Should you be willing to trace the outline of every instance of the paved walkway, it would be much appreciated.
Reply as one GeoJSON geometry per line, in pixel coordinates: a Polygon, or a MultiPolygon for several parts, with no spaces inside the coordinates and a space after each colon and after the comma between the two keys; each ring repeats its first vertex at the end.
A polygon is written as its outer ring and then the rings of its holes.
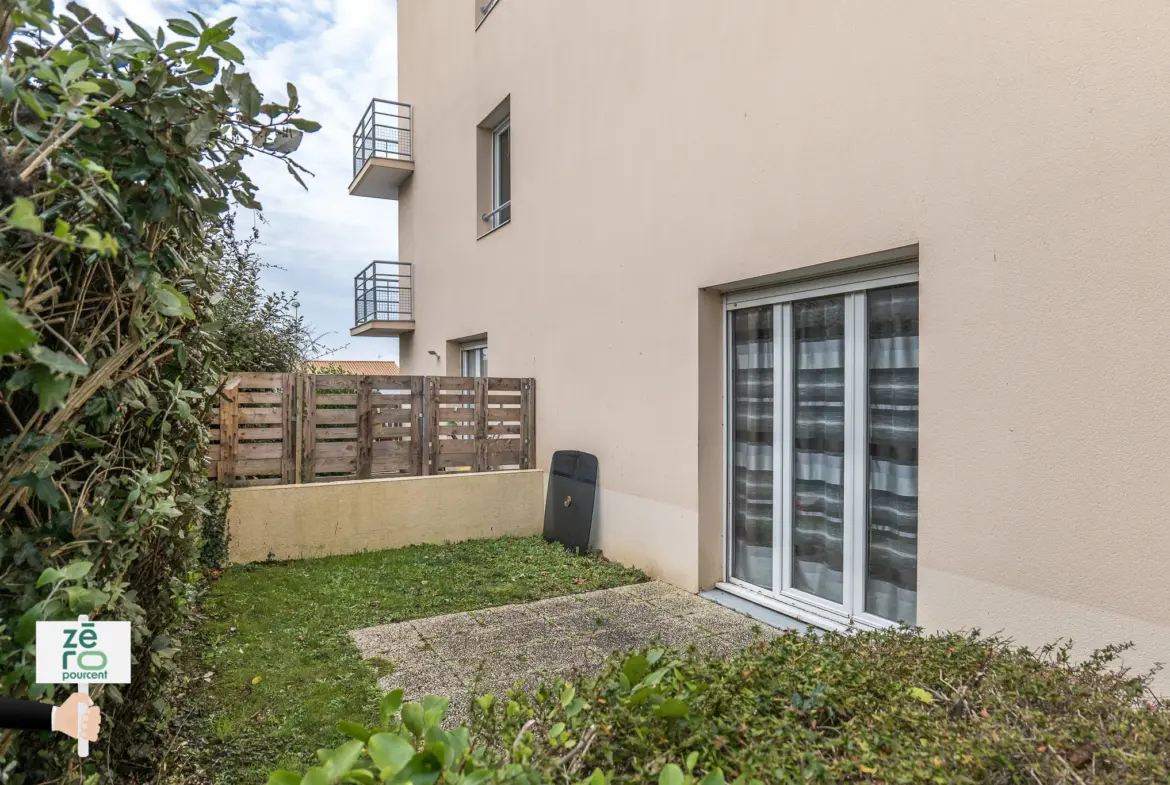
{"type": "Polygon", "coordinates": [[[780,633],[742,614],[658,581],[611,589],[356,630],[350,634],[364,659],[382,658],[394,664],[393,672],[379,681],[385,691],[402,687],[408,700],[435,693],[450,696],[453,719],[466,710],[470,696],[493,692],[499,697],[519,681],[527,685],[559,675],[597,672],[607,654],[657,643],[684,651],[692,643],[705,652],[727,655],[738,651],[758,637],[770,638],[780,633]]]}

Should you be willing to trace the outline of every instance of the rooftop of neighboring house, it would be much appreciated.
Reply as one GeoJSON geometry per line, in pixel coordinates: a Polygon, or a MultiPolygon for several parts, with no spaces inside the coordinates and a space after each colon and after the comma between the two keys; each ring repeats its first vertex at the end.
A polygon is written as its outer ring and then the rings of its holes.
{"type": "Polygon", "coordinates": [[[341,373],[359,375],[381,376],[400,375],[399,365],[394,361],[364,360],[318,360],[305,363],[306,370],[311,373],[341,373]]]}

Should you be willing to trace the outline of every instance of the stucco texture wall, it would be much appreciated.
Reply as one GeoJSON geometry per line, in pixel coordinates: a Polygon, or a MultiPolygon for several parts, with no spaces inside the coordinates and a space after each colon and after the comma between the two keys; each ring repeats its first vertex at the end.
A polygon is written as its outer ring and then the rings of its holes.
{"type": "Polygon", "coordinates": [[[537,470],[461,474],[232,489],[229,513],[229,559],[234,563],[297,559],[396,548],[415,544],[452,542],[470,539],[540,534],[543,526],[544,472],[537,470]]]}
{"type": "Polygon", "coordinates": [[[488,333],[493,374],[537,377],[541,465],[555,449],[586,449],[600,458],[598,541],[605,553],[690,590],[711,582],[711,550],[721,547],[721,425],[712,390],[723,374],[708,333],[719,320],[705,290],[893,248],[918,245],[921,285],[920,623],[929,628],[982,626],[1033,644],[1073,632],[1082,648],[1133,638],[1139,645],[1135,665],[1170,658],[1167,510],[1170,506],[1170,262],[1170,5],[1142,0],[1070,0],[954,2],[604,0],[586,3],[501,0],[476,32],[462,3],[400,0],[400,98],[414,104],[416,172],[401,194],[401,258],[415,263],[417,330],[401,347],[406,372],[427,374],[453,336],[488,333]],[[507,95],[511,104],[513,223],[478,241],[465,216],[475,214],[476,124],[507,95]]]}

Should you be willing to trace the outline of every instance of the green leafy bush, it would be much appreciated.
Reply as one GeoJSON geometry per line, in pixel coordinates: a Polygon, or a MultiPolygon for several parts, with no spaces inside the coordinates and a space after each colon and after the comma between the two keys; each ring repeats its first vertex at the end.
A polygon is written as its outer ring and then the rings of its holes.
{"type": "Polygon", "coordinates": [[[266,103],[241,66],[244,58],[231,42],[233,18],[210,24],[196,15],[167,22],[177,41],[127,22],[131,33],[114,30],[82,6],[38,0],[0,2],[0,133],[0,475],[0,667],[4,696],[61,699],[62,688],[35,684],[33,637],[37,620],[74,618],[81,613],[133,622],[134,682],[126,688],[108,684],[94,693],[108,719],[84,773],[64,741],[0,731],[0,778],[9,783],[57,781],[67,772],[97,777],[153,764],[150,729],[165,725],[170,713],[156,690],[176,651],[170,634],[193,597],[202,517],[217,493],[206,481],[208,418],[222,374],[222,351],[208,325],[213,321],[208,239],[232,203],[255,209],[257,188],[242,170],[244,160],[255,153],[282,159],[299,179],[289,155],[316,124],[300,118],[296,89],[289,84],[287,102],[266,103]]]}
{"type": "Polygon", "coordinates": [[[340,729],[353,739],[337,749],[319,751],[320,765],[307,773],[275,772],[269,785],[394,782],[427,783],[658,783],[662,785],[834,782],[1041,783],[1165,783],[1170,775],[1170,714],[1149,691],[1151,674],[1135,676],[1113,666],[1123,647],[1107,649],[1075,664],[1066,645],[1035,653],[977,633],[922,636],[908,629],[872,633],[811,635],[786,633],[770,642],[756,641],[743,654],[726,659],[656,650],[613,659],[601,676],[574,685],[558,679],[531,692],[479,697],[471,707],[471,727],[445,731],[439,725],[447,700],[436,697],[402,707],[400,690],[385,697],[379,729],[344,722],[340,729]]]}

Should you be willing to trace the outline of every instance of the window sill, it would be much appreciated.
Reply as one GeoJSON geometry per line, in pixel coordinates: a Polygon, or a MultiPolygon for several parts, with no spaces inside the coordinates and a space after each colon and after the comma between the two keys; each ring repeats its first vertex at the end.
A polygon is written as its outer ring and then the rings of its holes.
{"type": "Polygon", "coordinates": [[[510,218],[507,220],[502,222],[496,226],[477,236],[477,241],[482,239],[494,233],[507,226],[512,222],[510,218]]]}
{"type": "Polygon", "coordinates": [[[486,4],[489,6],[477,23],[475,29],[478,30],[484,23],[498,4],[499,4],[500,0],[487,0],[486,4]]]}

